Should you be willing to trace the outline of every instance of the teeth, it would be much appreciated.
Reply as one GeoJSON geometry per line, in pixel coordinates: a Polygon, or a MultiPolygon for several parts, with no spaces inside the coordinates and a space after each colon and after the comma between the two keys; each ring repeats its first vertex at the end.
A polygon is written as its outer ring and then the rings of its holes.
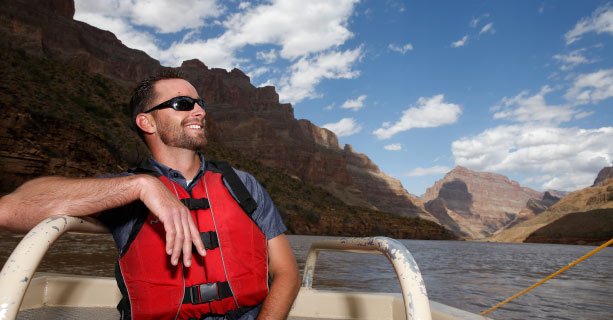
{"type": "Polygon", "coordinates": [[[199,125],[189,125],[188,128],[195,129],[200,129],[203,128],[199,125]]]}

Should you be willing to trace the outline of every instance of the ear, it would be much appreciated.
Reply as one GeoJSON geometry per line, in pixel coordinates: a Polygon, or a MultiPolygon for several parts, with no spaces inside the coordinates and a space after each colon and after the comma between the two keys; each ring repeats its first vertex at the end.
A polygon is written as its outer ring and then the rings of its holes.
{"type": "Polygon", "coordinates": [[[154,133],[158,130],[157,129],[155,121],[152,116],[147,114],[142,113],[137,115],[136,120],[136,125],[146,134],[150,134],[154,133]]]}

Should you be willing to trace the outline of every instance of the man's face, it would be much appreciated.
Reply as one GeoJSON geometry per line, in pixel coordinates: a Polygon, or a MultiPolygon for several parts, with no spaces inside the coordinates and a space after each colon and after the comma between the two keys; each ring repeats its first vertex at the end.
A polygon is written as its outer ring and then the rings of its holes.
{"type": "MultiPolygon", "coordinates": [[[[193,110],[187,111],[177,111],[171,108],[167,108],[153,111],[152,113],[157,125],[157,132],[162,142],[167,146],[192,150],[196,151],[203,148],[206,144],[205,127],[205,112],[202,106],[196,104],[193,110]]],[[[180,79],[167,79],[156,82],[154,88],[156,94],[152,104],[154,106],[178,96],[188,96],[195,99],[199,97],[195,88],[187,81],[180,79]]]]}

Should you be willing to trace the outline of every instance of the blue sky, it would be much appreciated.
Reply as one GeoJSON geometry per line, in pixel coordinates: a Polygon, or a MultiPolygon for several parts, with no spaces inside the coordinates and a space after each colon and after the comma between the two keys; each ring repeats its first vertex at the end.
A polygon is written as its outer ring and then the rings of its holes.
{"type": "Polygon", "coordinates": [[[293,104],[296,118],[303,118],[335,132],[341,144],[351,144],[354,150],[368,155],[384,172],[398,179],[411,194],[419,195],[458,164],[474,170],[501,173],[523,185],[540,191],[551,189],[571,191],[591,185],[598,171],[613,162],[613,2],[556,0],[548,1],[395,1],[391,0],[251,1],[169,1],[143,0],[99,2],[76,0],[76,19],[112,32],[127,46],[140,49],[169,66],[179,66],[183,60],[198,58],[208,66],[230,69],[236,67],[248,74],[255,86],[274,85],[282,100],[293,104]]]}

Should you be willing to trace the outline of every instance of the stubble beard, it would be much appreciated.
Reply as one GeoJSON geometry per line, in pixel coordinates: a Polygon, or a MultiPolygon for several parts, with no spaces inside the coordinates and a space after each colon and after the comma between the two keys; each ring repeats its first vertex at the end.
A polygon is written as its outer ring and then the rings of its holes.
{"type": "Polygon", "coordinates": [[[186,130],[194,130],[192,129],[188,129],[184,126],[187,124],[187,119],[182,121],[180,125],[159,123],[158,131],[161,141],[168,146],[185,149],[196,151],[203,149],[207,143],[204,127],[204,121],[202,124],[203,127],[202,134],[196,135],[187,133],[186,130]]]}

